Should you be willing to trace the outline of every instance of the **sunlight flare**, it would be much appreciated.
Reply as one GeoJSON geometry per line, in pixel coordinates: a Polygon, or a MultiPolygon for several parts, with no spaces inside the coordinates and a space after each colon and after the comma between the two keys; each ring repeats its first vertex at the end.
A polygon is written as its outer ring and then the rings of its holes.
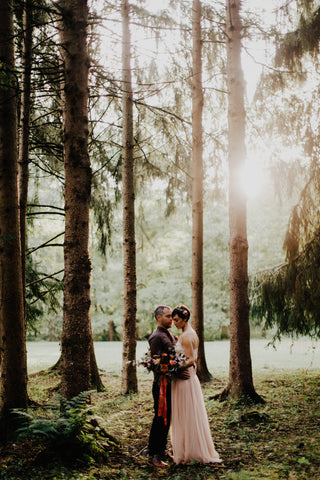
{"type": "Polygon", "coordinates": [[[265,180],[265,173],[261,162],[253,159],[248,159],[240,174],[240,180],[242,188],[248,199],[253,199],[257,197],[263,191],[265,180]]]}

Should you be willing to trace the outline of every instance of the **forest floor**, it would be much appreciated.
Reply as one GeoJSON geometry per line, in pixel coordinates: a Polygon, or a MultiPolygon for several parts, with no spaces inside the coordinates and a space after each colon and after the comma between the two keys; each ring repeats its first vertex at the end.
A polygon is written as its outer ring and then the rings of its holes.
{"type": "MultiPolygon", "coordinates": [[[[202,387],[215,446],[223,460],[222,466],[206,466],[196,463],[189,465],[175,465],[171,462],[166,469],[158,470],[148,464],[146,450],[153,409],[151,393],[152,376],[139,372],[139,394],[121,396],[119,376],[110,374],[102,376],[106,391],[92,394],[90,409],[106,431],[122,443],[110,449],[107,459],[99,462],[82,460],[64,464],[55,458],[41,455],[41,441],[21,440],[0,449],[0,479],[50,480],[97,480],[101,479],[116,480],[203,480],[207,479],[246,480],[260,479],[265,480],[285,479],[292,480],[320,480],[320,370],[285,371],[262,372],[255,376],[256,391],[266,400],[266,404],[245,406],[228,401],[219,403],[211,398],[225,386],[226,377],[217,378],[202,387]]],[[[30,397],[40,405],[29,408],[37,415],[47,415],[46,405],[59,383],[59,377],[53,373],[43,373],[31,376],[29,383],[30,397]]]]}

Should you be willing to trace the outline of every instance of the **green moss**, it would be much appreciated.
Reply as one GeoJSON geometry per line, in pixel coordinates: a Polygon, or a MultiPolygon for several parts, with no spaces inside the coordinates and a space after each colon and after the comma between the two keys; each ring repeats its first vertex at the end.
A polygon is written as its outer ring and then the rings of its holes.
{"type": "MultiPolygon", "coordinates": [[[[257,391],[267,400],[266,404],[252,407],[230,402],[217,402],[210,400],[226,379],[222,378],[204,386],[203,390],[214,443],[224,462],[222,467],[210,467],[195,463],[191,465],[170,465],[165,471],[155,471],[147,462],[146,449],[153,412],[151,389],[152,378],[139,374],[139,394],[123,397],[120,392],[121,385],[118,377],[111,374],[104,377],[105,392],[93,393],[89,413],[97,418],[101,427],[121,441],[121,447],[109,452],[108,458],[98,462],[93,455],[67,466],[58,459],[47,457],[46,463],[41,462],[44,450],[37,444],[30,445],[30,440],[2,449],[0,457],[0,479],[25,478],[31,480],[55,479],[84,480],[102,479],[141,480],[191,480],[254,480],[278,480],[282,479],[303,480],[317,477],[320,466],[320,432],[318,426],[320,415],[320,371],[300,371],[292,372],[276,372],[270,371],[258,374],[255,383],[257,391]]],[[[51,375],[47,379],[45,375],[33,376],[30,385],[30,397],[43,403],[41,384],[47,400],[52,394],[50,388],[56,386],[59,380],[51,375]]],[[[45,406],[37,408],[37,415],[43,415],[46,410],[45,406]]]]}

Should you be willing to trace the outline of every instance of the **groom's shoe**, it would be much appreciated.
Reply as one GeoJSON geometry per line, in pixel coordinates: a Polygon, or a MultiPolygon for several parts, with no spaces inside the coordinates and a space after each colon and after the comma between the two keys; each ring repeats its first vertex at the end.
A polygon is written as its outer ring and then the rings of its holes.
{"type": "Polygon", "coordinates": [[[162,461],[159,457],[155,456],[150,458],[149,459],[149,463],[154,466],[158,468],[163,468],[168,466],[168,464],[162,461]]]}

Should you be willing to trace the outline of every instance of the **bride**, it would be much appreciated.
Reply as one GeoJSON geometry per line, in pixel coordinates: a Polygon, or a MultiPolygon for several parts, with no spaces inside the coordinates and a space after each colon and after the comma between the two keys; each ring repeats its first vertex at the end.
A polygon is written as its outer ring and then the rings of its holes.
{"type": "Polygon", "coordinates": [[[173,458],[175,463],[185,463],[191,460],[196,460],[204,464],[215,463],[221,463],[221,459],[216,451],[212,440],[206,410],[199,380],[196,374],[196,362],[199,343],[197,334],[189,324],[190,312],[188,308],[182,305],[174,308],[172,313],[172,317],[176,327],[182,331],[176,345],[176,351],[185,353],[187,359],[186,366],[191,374],[187,380],[181,380],[178,378],[172,382],[172,404],[171,427],[171,440],[173,452],[173,458]]]}

